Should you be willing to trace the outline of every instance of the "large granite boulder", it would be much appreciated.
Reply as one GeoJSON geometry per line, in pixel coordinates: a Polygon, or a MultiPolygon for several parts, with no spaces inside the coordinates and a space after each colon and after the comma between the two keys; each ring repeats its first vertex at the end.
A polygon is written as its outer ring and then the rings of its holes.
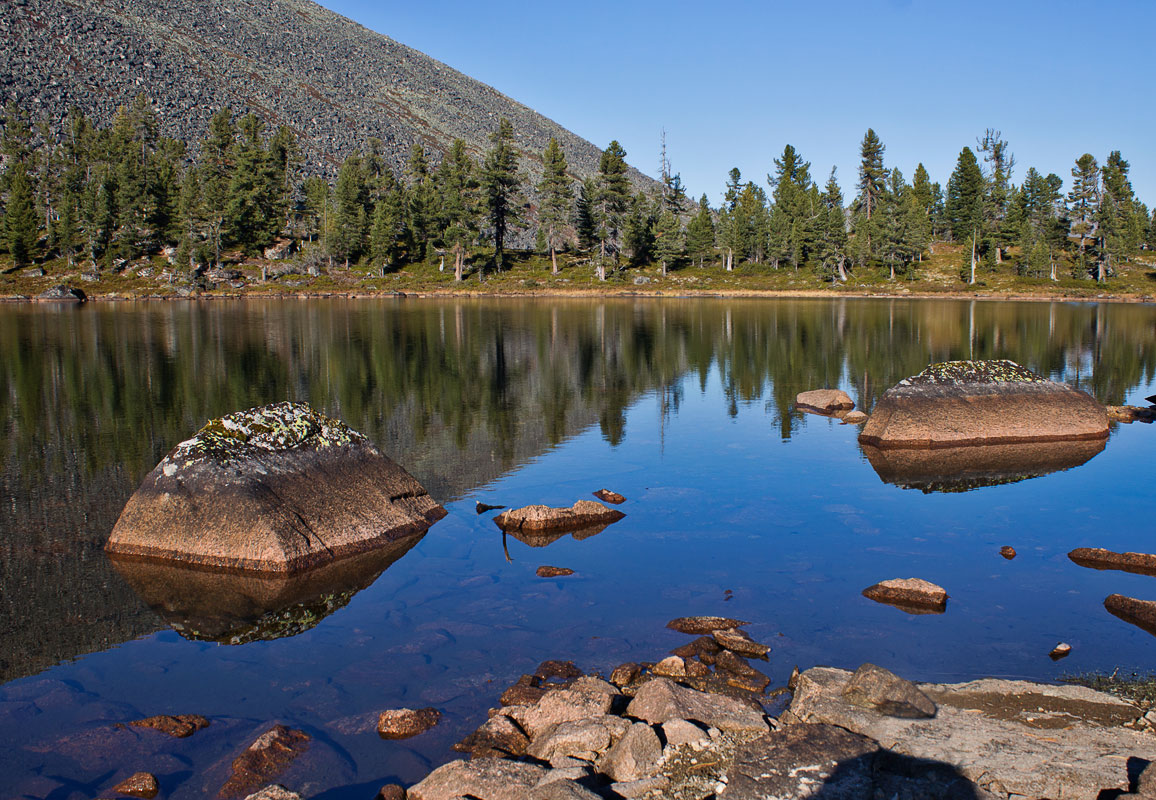
{"type": "Polygon", "coordinates": [[[296,572],[421,533],[446,513],[411,475],[372,445],[363,435],[301,403],[285,402],[231,414],[209,422],[194,437],[176,446],[145,479],[129,501],[114,528],[106,548],[112,554],[179,561],[214,568],[283,573],[296,572]]]}
{"type": "Polygon", "coordinates": [[[970,445],[1105,439],[1109,432],[1105,409],[1086,393],[1066,385],[1049,381],[1008,360],[990,361],[957,361],[935,364],[889,389],[879,400],[859,437],[860,443],[881,448],[932,448],[970,445]]]}

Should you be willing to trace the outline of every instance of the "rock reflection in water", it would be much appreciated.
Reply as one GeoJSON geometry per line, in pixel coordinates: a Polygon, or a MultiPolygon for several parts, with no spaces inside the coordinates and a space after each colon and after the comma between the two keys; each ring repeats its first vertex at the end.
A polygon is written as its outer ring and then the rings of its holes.
{"type": "Polygon", "coordinates": [[[314,627],[322,620],[347,605],[356,594],[370,585],[423,538],[424,533],[399,540],[376,550],[348,558],[288,577],[230,573],[177,565],[173,563],[108,556],[115,568],[136,593],[168,624],[184,638],[230,645],[295,636],[314,627]]]}
{"type": "Polygon", "coordinates": [[[595,525],[567,531],[540,531],[502,530],[502,544],[507,561],[514,561],[509,552],[507,536],[512,537],[518,541],[530,547],[537,548],[546,547],[564,537],[569,536],[579,541],[593,537],[606,529],[610,525],[595,525]]]}
{"type": "Polygon", "coordinates": [[[1080,466],[1101,452],[1105,446],[1105,440],[1041,442],[998,445],[978,445],[944,448],[879,448],[869,445],[861,445],[863,452],[881,480],[905,489],[918,489],[924,493],[941,492],[964,492],[983,487],[1013,483],[1080,466]]]}

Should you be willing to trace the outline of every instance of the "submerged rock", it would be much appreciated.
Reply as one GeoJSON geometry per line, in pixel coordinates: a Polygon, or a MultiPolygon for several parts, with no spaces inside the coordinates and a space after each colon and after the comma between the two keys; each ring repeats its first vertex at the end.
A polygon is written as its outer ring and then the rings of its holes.
{"type": "Polygon", "coordinates": [[[410,738],[426,731],[437,725],[441,717],[441,712],[434,708],[429,707],[415,710],[406,708],[386,710],[380,713],[376,730],[381,738],[393,740],[410,738]]]}
{"type": "Polygon", "coordinates": [[[796,398],[796,405],[798,409],[828,415],[840,410],[850,410],[854,408],[854,402],[844,391],[833,389],[818,389],[799,393],[796,398]]]}
{"type": "Polygon", "coordinates": [[[111,789],[114,793],[151,800],[156,797],[159,791],[159,785],[155,776],[150,773],[141,771],[134,774],[111,789]]]}
{"type": "Polygon", "coordinates": [[[292,729],[282,725],[276,725],[259,737],[233,761],[231,775],[218,793],[220,798],[229,798],[250,792],[283,772],[289,764],[308,749],[311,737],[303,731],[292,729]]]}
{"type": "Polygon", "coordinates": [[[1103,407],[1087,394],[1070,386],[1049,381],[1010,360],[990,361],[957,361],[935,364],[889,389],[879,400],[859,438],[860,442],[882,448],[913,448],[1071,440],[1104,440],[1108,435],[1107,417],[1103,407]]]}
{"type": "Polygon", "coordinates": [[[114,554],[175,561],[233,570],[292,573],[372,549],[404,537],[422,533],[446,513],[408,472],[384,455],[361,434],[301,403],[286,402],[235,413],[209,422],[194,437],[178,445],[153,470],[130,499],[115,526],[105,549],[114,554]]]}
{"type": "Polygon", "coordinates": [[[543,505],[533,505],[507,511],[494,518],[494,522],[503,530],[529,532],[551,532],[575,530],[595,526],[604,525],[617,521],[625,516],[622,512],[610,509],[598,502],[586,500],[578,500],[571,508],[556,508],[543,505]]]}
{"type": "Polygon", "coordinates": [[[867,598],[897,607],[910,613],[941,613],[945,610],[948,595],[942,587],[918,578],[884,580],[866,589],[861,593],[867,598]]]}

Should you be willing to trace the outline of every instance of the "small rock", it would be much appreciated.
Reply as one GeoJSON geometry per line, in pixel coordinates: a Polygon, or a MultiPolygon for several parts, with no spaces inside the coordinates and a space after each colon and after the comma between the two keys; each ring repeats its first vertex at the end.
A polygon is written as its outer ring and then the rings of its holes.
{"type": "Polygon", "coordinates": [[[1072,649],[1069,644],[1061,642],[1056,645],[1049,654],[1050,658],[1057,661],[1070,655],[1072,649]]]}
{"type": "Polygon", "coordinates": [[[625,686],[633,682],[639,675],[641,671],[640,664],[629,662],[617,666],[612,672],[610,678],[610,682],[617,686],[625,686]]]}
{"type": "Polygon", "coordinates": [[[481,514],[493,510],[500,510],[507,507],[503,505],[492,505],[483,503],[479,501],[476,504],[476,513],[480,515],[481,514]]]}
{"type": "Polygon", "coordinates": [[[562,772],[566,770],[551,770],[547,777],[526,796],[527,800],[602,800],[601,796],[589,790],[570,779],[564,779],[548,781],[549,775],[558,772],[562,772]]]}
{"type": "Polygon", "coordinates": [[[858,410],[851,410],[842,415],[841,420],[844,424],[861,424],[867,422],[870,417],[865,413],[858,410]]]}
{"type": "Polygon", "coordinates": [[[657,663],[651,668],[651,672],[656,675],[679,678],[686,677],[687,674],[685,661],[681,657],[673,655],[663,659],[657,663]]]}
{"type": "Polygon", "coordinates": [[[536,686],[517,684],[504,691],[500,697],[500,705],[505,706],[530,705],[535,704],[547,693],[547,689],[536,686]]]}
{"type": "Polygon", "coordinates": [[[627,715],[655,724],[660,724],[672,719],[690,720],[730,732],[764,732],[770,729],[763,716],[738,700],[722,695],[704,692],[680,686],[665,678],[656,678],[641,685],[627,709],[627,715]]]}
{"type": "Polygon", "coordinates": [[[138,772],[115,786],[112,791],[118,794],[150,799],[155,798],[159,791],[159,786],[155,776],[147,772],[138,772]]]}
{"type": "Polygon", "coordinates": [[[663,735],[669,747],[692,746],[704,746],[711,740],[702,728],[689,721],[681,719],[671,719],[661,725],[663,735]]]}
{"type": "Polygon", "coordinates": [[[754,641],[744,632],[737,630],[717,630],[712,633],[714,639],[722,648],[743,656],[766,659],[771,647],[754,641]]]}
{"type": "Polygon", "coordinates": [[[1011,560],[1015,558],[1017,554],[1016,550],[1012,547],[1006,545],[1000,548],[1000,555],[1006,559],[1011,560]]]}
{"type": "Polygon", "coordinates": [[[717,630],[724,630],[737,628],[750,623],[730,618],[713,616],[699,616],[695,617],[684,617],[675,619],[668,622],[666,627],[679,632],[693,635],[710,634],[717,630]]]}
{"type": "Polygon", "coordinates": [[[645,285],[650,283],[650,278],[646,276],[639,275],[634,277],[633,282],[636,285],[645,285]]]}
{"type": "Polygon", "coordinates": [[[599,762],[599,770],[618,782],[632,781],[653,776],[658,771],[658,763],[662,755],[662,746],[654,730],[647,723],[639,722],[632,725],[599,762]]]}
{"type": "Polygon", "coordinates": [[[707,677],[710,673],[709,667],[704,663],[698,660],[688,659],[684,659],[686,674],[688,677],[697,678],[707,677]]]}
{"type": "Polygon", "coordinates": [[[517,756],[525,753],[529,744],[529,739],[513,719],[504,715],[497,715],[491,718],[463,740],[453,745],[452,749],[458,752],[468,752],[473,758],[488,757],[505,757],[509,755],[517,756]]]}
{"type": "Polygon", "coordinates": [[[936,704],[912,683],[881,667],[867,663],[858,668],[843,691],[843,697],[852,704],[862,708],[872,709],[887,716],[916,719],[935,717],[936,704]]]}
{"type": "Polygon", "coordinates": [[[625,516],[622,512],[614,510],[594,501],[578,500],[571,508],[554,508],[543,505],[533,505],[506,511],[494,518],[494,522],[502,529],[527,532],[560,531],[572,530],[597,525],[605,525],[618,521],[625,516]]]}
{"type": "Polygon", "coordinates": [[[854,403],[850,396],[841,390],[827,389],[819,389],[799,393],[796,398],[796,407],[802,410],[808,410],[823,414],[831,414],[839,410],[849,410],[854,408],[854,403]]]}
{"type": "Polygon", "coordinates": [[[437,725],[441,716],[441,712],[434,708],[429,707],[415,710],[406,708],[387,710],[380,713],[377,730],[381,738],[393,740],[410,738],[426,731],[437,725]]]}
{"type": "Polygon", "coordinates": [[[32,267],[22,270],[22,277],[31,278],[43,277],[46,273],[41,267],[32,267]]]}
{"type": "Polygon", "coordinates": [[[574,570],[569,568],[544,565],[537,568],[536,573],[538,577],[549,578],[569,576],[574,574],[574,570]]]}
{"type": "Polygon", "coordinates": [[[199,715],[158,715],[130,722],[131,726],[153,729],[167,734],[176,738],[185,738],[202,729],[208,727],[210,723],[208,719],[199,715]]]}
{"type": "Polygon", "coordinates": [[[380,788],[375,800],[407,800],[406,796],[407,794],[405,788],[398,784],[388,784],[380,788]]]}
{"type": "Polygon", "coordinates": [[[617,688],[610,683],[595,676],[582,676],[574,681],[568,688],[574,691],[583,692],[591,692],[607,694],[616,697],[621,695],[617,688]]]}
{"type": "Polygon", "coordinates": [[[669,651],[673,654],[685,658],[702,657],[704,654],[711,655],[717,654],[722,648],[718,643],[713,636],[705,635],[699,637],[691,642],[669,651]]]}
{"type": "Polygon", "coordinates": [[[909,608],[929,609],[937,613],[945,609],[948,596],[945,590],[940,586],[918,578],[884,580],[866,589],[861,593],[870,599],[899,607],[905,611],[909,608]]]}
{"type": "Polygon", "coordinates": [[[553,678],[565,680],[575,679],[583,675],[582,671],[570,660],[547,660],[540,663],[534,673],[534,677],[544,680],[553,678]]]}
{"type": "Polygon", "coordinates": [[[726,673],[725,678],[728,684],[734,686],[756,692],[763,692],[770,683],[770,678],[758,670],[749,665],[743,658],[729,651],[721,651],[716,658],[716,667],[726,673]]]}
{"type": "Polygon", "coordinates": [[[593,493],[594,496],[598,497],[602,501],[617,505],[623,503],[626,499],[623,495],[608,489],[603,488],[593,493]]]}
{"type": "Polygon", "coordinates": [[[219,792],[219,797],[226,798],[249,792],[282,772],[294,760],[308,749],[311,737],[304,732],[281,725],[276,725],[259,737],[233,761],[231,775],[219,792]]]}

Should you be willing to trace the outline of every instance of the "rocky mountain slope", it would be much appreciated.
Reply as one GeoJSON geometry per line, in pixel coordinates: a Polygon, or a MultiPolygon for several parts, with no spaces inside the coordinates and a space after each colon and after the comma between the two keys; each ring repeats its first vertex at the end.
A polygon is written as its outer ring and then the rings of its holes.
{"type": "MultiPolygon", "coordinates": [[[[307,168],[331,174],[342,159],[372,136],[382,139],[387,155],[400,170],[413,142],[443,152],[454,138],[463,138],[475,156],[484,151],[500,117],[511,119],[529,173],[551,135],[560,140],[575,176],[596,171],[601,149],[525,106],[423,54],[361,26],[308,0],[4,0],[0,23],[0,102],[14,102],[59,127],[70,106],[76,105],[102,124],[111,119],[118,107],[143,92],[155,103],[164,134],[195,143],[204,136],[211,113],[223,106],[260,115],[270,127],[286,124],[298,134],[307,168]]],[[[632,174],[636,184],[650,181],[639,173],[632,174]]]]}

